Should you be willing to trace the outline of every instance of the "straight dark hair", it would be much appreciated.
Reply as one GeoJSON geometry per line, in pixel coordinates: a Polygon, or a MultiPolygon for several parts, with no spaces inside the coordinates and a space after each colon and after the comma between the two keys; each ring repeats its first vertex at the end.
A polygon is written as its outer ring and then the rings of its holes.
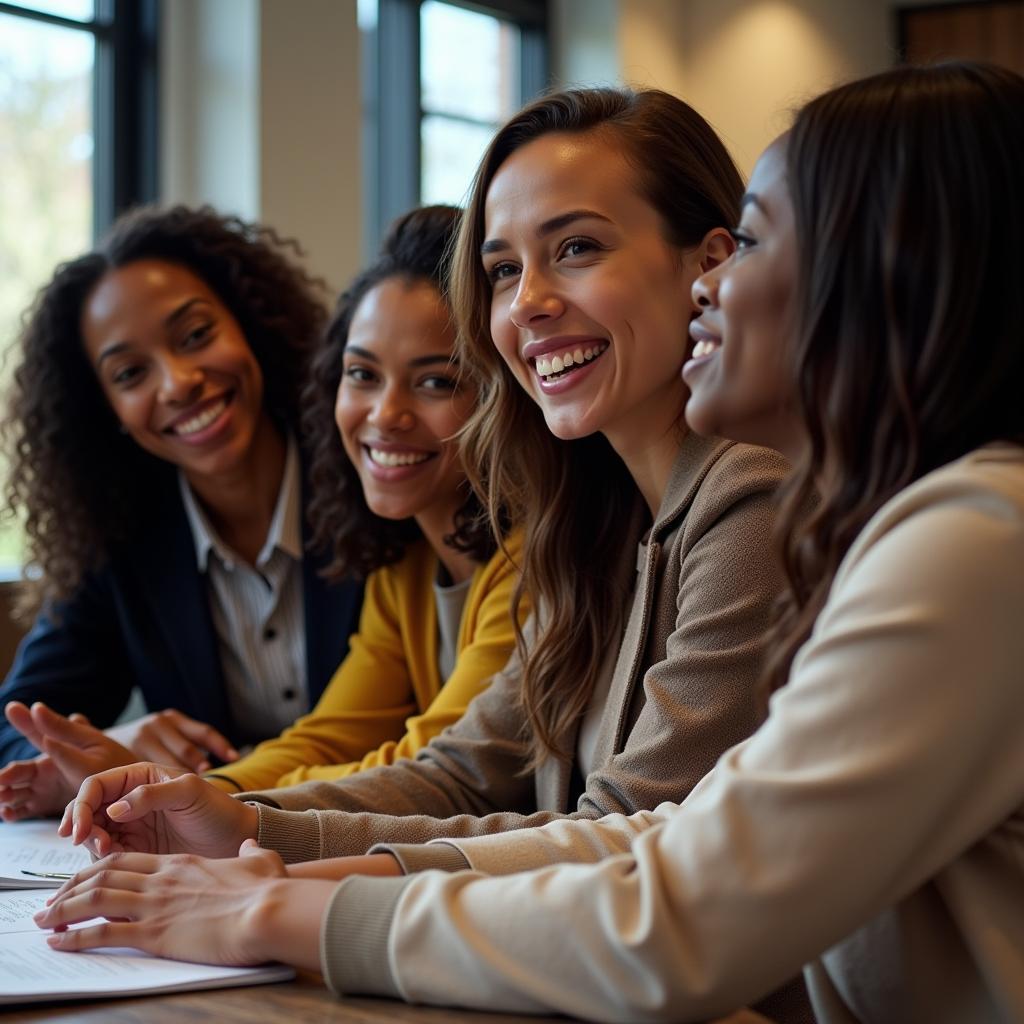
{"type": "Polygon", "coordinates": [[[928,472],[990,441],[1024,442],[1024,193],[1024,77],[994,66],[961,62],[927,67],[901,68],[839,87],[812,101],[798,114],[788,140],[788,179],[796,216],[801,322],[792,357],[799,411],[809,438],[806,454],[786,486],[779,529],[790,594],[780,625],[780,641],[769,668],[771,685],[784,683],[794,656],[824,604],[839,562],[870,518],[893,495],[928,472]],[[818,493],[813,515],[800,514],[818,493]]]}

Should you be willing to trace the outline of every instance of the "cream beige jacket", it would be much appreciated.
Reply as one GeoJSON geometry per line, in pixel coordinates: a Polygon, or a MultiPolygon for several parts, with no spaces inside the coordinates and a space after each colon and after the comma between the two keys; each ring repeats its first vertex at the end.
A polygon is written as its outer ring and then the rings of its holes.
{"type": "Polygon", "coordinates": [[[503,837],[453,841],[471,863],[493,875],[568,859],[595,863],[556,866],[495,878],[472,872],[429,872],[402,879],[348,879],[337,890],[322,932],[323,971],[335,991],[384,993],[419,1002],[526,1012],[554,1011],[608,1021],[694,1021],[758,998],[804,963],[821,1024],[981,1024],[1024,1021],[1024,450],[1010,445],[988,447],[929,475],[890,501],[863,530],[844,560],[811,638],[795,659],[789,684],[772,699],[770,718],[757,733],[728,752],[682,805],[596,820],[565,820],[503,837]]]}

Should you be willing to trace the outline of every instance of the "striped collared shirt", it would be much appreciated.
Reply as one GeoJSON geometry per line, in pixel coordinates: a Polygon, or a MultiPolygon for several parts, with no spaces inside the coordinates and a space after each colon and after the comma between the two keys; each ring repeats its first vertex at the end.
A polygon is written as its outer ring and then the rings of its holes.
{"type": "Polygon", "coordinates": [[[254,565],[249,565],[220,539],[181,473],[178,480],[194,543],[199,570],[205,576],[230,711],[239,744],[256,742],[279,733],[307,709],[306,649],[303,601],[300,468],[296,443],[290,438],[282,482],[268,534],[254,565]]]}

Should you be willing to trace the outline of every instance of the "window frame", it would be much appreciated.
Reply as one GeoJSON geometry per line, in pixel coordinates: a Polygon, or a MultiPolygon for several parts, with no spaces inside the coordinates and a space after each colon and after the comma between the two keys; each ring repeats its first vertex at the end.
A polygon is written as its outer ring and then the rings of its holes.
{"type": "MultiPolygon", "coordinates": [[[[420,0],[377,0],[376,23],[364,40],[363,80],[364,108],[363,135],[363,176],[365,193],[364,254],[368,260],[375,252],[389,224],[399,215],[421,203],[421,126],[424,113],[421,102],[420,35],[420,0]]],[[[492,0],[483,3],[472,0],[442,0],[453,6],[496,17],[514,24],[521,32],[519,79],[521,104],[548,86],[548,43],[549,13],[547,0],[492,0]]]]}
{"type": "Polygon", "coordinates": [[[0,0],[0,14],[89,33],[96,40],[93,73],[93,197],[92,219],[94,240],[100,237],[120,213],[137,204],[158,199],[158,35],[160,0],[96,0],[93,20],[81,21],[0,0]]]}

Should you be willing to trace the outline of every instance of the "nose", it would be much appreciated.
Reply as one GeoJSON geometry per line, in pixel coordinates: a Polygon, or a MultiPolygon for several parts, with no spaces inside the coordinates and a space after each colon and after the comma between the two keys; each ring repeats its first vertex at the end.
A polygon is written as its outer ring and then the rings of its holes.
{"type": "Polygon", "coordinates": [[[701,311],[718,305],[718,292],[719,270],[722,264],[718,264],[697,277],[692,286],[691,291],[692,302],[701,311]]]}
{"type": "Polygon", "coordinates": [[[373,404],[368,417],[370,424],[383,431],[408,431],[415,425],[416,419],[404,390],[394,385],[382,389],[373,404]]]}
{"type": "Polygon", "coordinates": [[[161,361],[160,398],[169,404],[185,405],[195,400],[202,389],[204,377],[202,369],[188,360],[172,355],[161,361]]]}
{"type": "Polygon", "coordinates": [[[544,274],[524,268],[514,297],[509,310],[509,318],[516,327],[523,328],[531,326],[542,320],[557,318],[564,310],[564,304],[544,274]]]}

